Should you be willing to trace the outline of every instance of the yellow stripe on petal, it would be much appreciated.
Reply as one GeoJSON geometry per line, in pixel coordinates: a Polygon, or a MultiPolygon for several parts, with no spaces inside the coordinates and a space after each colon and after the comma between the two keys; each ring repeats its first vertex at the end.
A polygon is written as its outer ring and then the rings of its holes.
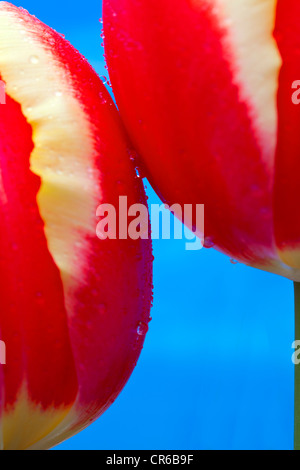
{"type": "Polygon", "coordinates": [[[59,426],[70,412],[71,407],[52,408],[50,407],[45,410],[40,406],[31,402],[24,387],[14,406],[4,412],[1,420],[2,432],[0,435],[1,440],[0,447],[5,450],[25,450],[39,442],[59,426]]]}
{"type": "Polygon", "coordinates": [[[293,249],[291,248],[282,250],[278,250],[278,254],[283,263],[284,263],[288,266],[294,269],[300,270],[300,249],[299,245],[293,249]]]}
{"type": "MultiPolygon", "coordinates": [[[[228,60],[231,65],[234,80],[239,89],[241,100],[247,103],[251,113],[254,129],[261,147],[263,157],[270,171],[273,171],[273,163],[275,155],[277,136],[277,101],[278,77],[282,61],[273,34],[277,1],[273,0],[215,0],[206,2],[209,7],[213,6],[213,13],[216,17],[219,25],[226,32],[224,42],[224,50],[228,52],[228,60]]],[[[202,0],[192,0],[194,4],[199,4],[202,0]]]]}
{"type": "MultiPolygon", "coordinates": [[[[250,267],[272,273],[286,278],[291,280],[295,282],[300,282],[300,271],[299,267],[295,267],[288,263],[292,259],[284,256],[279,252],[280,259],[268,259],[267,257],[264,264],[253,264],[249,265],[250,267]]],[[[298,254],[300,262],[300,251],[298,254]]]]}
{"type": "Polygon", "coordinates": [[[30,29],[26,12],[26,25],[20,17],[20,10],[6,3],[0,7],[0,70],[2,78],[6,83],[6,91],[13,99],[21,104],[23,113],[32,127],[34,147],[30,160],[31,170],[40,177],[42,182],[38,197],[40,213],[45,223],[45,231],[50,251],[62,274],[65,292],[73,285],[75,279],[80,277],[84,260],[85,245],[82,237],[95,233],[95,228],[92,221],[96,211],[97,202],[94,194],[101,194],[95,172],[91,172],[94,150],[90,125],[81,105],[76,98],[71,78],[49,49],[44,48],[30,29]],[[74,256],[75,252],[81,256],[74,256]]]}

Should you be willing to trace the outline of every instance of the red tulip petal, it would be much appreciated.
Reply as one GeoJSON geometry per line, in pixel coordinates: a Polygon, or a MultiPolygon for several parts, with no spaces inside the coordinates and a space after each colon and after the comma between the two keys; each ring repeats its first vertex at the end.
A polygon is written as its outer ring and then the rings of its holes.
{"type": "Polygon", "coordinates": [[[161,197],[170,204],[205,203],[205,234],[210,246],[213,242],[217,248],[242,262],[293,277],[297,275],[278,259],[274,233],[273,202],[274,169],[277,139],[277,93],[281,58],[273,35],[277,1],[203,0],[176,0],[161,0],[157,9],[155,1],[104,0],[104,24],[106,55],[113,87],[121,114],[132,139],[140,154],[150,180],[161,197]]]}
{"type": "Polygon", "coordinates": [[[300,166],[300,136],[299,132],[300,124],[300,106],[295,105],[292,100],[292,95],[296,90],[292,88],[293,83],[300,78],[300,40],[299,31],[300,5],[297,0],[292,0],[288,3],[278,0],[276,29],[275,35],[282,58],[283,64],[280,75],[279,83],[278,102],[279,119],[278,146],[276,158],[275,191],[275,225],[276,239],[280,255],[284,262],[294,268],[300,269],[300,219],[298,213],[300,202],[299,180],[300,166]]]}
{"type": "MultiPolygon", "coordinates": [[[[1,169],[0,202],[0,218],[1,222],[0,241],[0,314],[1,336],[5,341],[7,350],[8,364],[3,368],[5,389],[5,402],[6,416],[14,412],[15,404],[19,401],[24,410],[24,396],[44,409],[51,405],[60,410],[60,414],[64,417],[63,409],[68,408],[76,396],[78,387],[75,366],[68,331],[63,289],[59,272],[48,249],[42,221],[36,199],[40,186],[40,179],[29,170],[29,159],[33,146],[31,138],[31,128],[26,121],[18,104],[7,95],[6,104],[1,109],[0,136],[0,165],[1,169]]],[[[4,446],[8,447],[7,442],[14,442],[14,446],[27,435],[29,445],[37,437],[43,435],[43,427],[30,433],[25,422],[21,419],[10,422],[5,416],[3,424],[4,446]]],[[[47,428],[51,428],[57,420],[57,416],[47,418],[47,428]]]]}
{"type": "Polygon", "coordinates": [[[137,333],[139,322],[148,322],[151,302],[151,242],[147,240],[99,240],[96,235],[98,205],[103,202],[117,205],[119,195],[128,195],[128,206],[137,202],[147,204],[141,181],[137,178],[128,156],[130,148],[116,109],[101,81],[82,56],[58,34],[21,9],[1,1],[0,10],[0,74],[6,83],[7,105],[1,105],[0,132],[0,215],[2,219],[0,237],[0,272],[2,282],[0,296],[0,335],[7,345],[7,365],[2,367],[5,375],[0,384],[5,393],[5,406],[0,424],[5,448],[49,447],[81,429],[102,413],[118,394],[128,379],[142,348],[144,336],[137,333]]]}

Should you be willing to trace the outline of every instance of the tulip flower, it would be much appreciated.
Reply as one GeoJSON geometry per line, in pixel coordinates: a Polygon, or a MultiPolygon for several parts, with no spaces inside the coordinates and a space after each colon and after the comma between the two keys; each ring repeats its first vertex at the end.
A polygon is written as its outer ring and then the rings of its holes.
{"type": "Polygon", "coordinates": [[[103,413],[119,394],[133,370],[143,345],[149,319],[152,284],[152,265],[151,242],[147,240],[126,240],[100,239],[96,236],[97,208],[102,203],[117,204],[120,195],[128,196],[128,204],[147,203],[142,184],[129,157],[131,147],[114,104],[100,79],[87,62],[63,37],[23,10],[5,2],[0,2],[0,78],[5,90],[0,106],[0,332],[1,346],[5,345],[6,364],[0,364],[0,447],[6,449],[40,449],[49,448],[81,430],[103,413]]]}
{"type": "MultiPolygon", "coordinates": [[[[300,39],[298,24],[300,13],[300,3],[296,0],[176,0],[131,0],[104,0],[104,27],[106,55],[111,81],[119,110],[128,132],[140,156],[143,170],[159,195],[168,204],[205,204],[205,230],[204,247],[214,247],[234,259],[251,266],[284,276],[296,282],[300,282],[300,218],[298,214],[300,202],[299,180],[300,164],[300,110],[297,87],[300,79],[300,39]]],[[[295,446],[300,448],[300,371],[296,369],[296,403],[295,446]]],[[[194,224],[192,219],[184,221],[192,229],[194,224]]],[[[296,285],[296,292],[300,297],[300,288],[296,285]]]]}

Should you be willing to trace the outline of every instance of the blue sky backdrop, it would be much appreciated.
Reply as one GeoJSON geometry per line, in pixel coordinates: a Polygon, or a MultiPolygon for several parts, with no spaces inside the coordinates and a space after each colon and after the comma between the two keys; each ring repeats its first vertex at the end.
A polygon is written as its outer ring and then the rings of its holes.
{"type": "MultiPolygon", "coordinates": [[[[210,249],[198,251],[185,251],[185,241],[154,241],[154,299],[153,318],[140,360],[127,386],[113,405],[99,420],[84,431],[57,447],[59,449],[240,449],[290,449],[293,444],[293,365],[291,361],[293,336],[293,285],[287,280],[240,265],[233,265],[228,258],[210,249]]],[[[101,76],[105,73],[100,34],[101,0],[87,0],[83,3],[55,0],[48,2],[19,0],[16,6],[21,6],[61,33],[88,59],[101,76]]],[[[151,202],[159,202],[148,183],[147,190],[151,202]]]]}

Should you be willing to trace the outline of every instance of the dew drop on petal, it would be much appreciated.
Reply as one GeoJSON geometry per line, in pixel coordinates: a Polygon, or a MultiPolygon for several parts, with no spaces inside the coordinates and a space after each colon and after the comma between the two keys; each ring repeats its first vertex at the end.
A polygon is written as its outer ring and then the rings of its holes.
{"type": "Polygon", "coordinates": [[[214,241],[213,237],[205,237],[204,240],[204,245],[202,245],[206,248],[213,248],[215,244],[214,241]]]}
{"type": "Polygon", "coordinates": [[[34,55],[32,55],[31,57],[30,55],[29,61],[31,64],[35,64],[35,65],[39,63],[39,59],[38,56],[34,55]]]}
{"type": "Polygon", "coordinates": [[[149,327],[147,326],[149,325],[144,322],[140,322],[137,329],[137,334],[140,336],[145,336],[148,331],[149,327]]]}
{"type": "Polygon", "coordinates": [[[107,78],[103,75],[101,75],[100,78],[103,84],[106,85],[107,83],[107,78]]]}

